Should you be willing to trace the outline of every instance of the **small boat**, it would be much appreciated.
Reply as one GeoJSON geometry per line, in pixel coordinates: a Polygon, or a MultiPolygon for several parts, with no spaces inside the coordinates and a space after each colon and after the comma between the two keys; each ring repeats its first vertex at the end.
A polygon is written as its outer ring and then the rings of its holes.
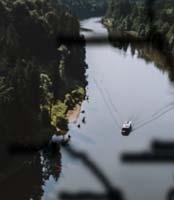
{"type": "Polygon", "coordinates": [[[121,131],[122,135],[127,136],[129,135],[132,130],[132,122],[130,121],[126,121],[125,123],[124,121],[121,131]]]}

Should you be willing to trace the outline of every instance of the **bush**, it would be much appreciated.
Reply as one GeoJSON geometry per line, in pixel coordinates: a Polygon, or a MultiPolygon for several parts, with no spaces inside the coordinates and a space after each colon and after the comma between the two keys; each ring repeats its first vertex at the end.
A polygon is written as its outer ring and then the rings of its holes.
{"type": "Polygon", "coordinates": [[[59,116],[58,118],[57,116],[56,122],[56,126],[60,129],[66,131],[68,131],[68,119],[64,117],[59,116]]]}

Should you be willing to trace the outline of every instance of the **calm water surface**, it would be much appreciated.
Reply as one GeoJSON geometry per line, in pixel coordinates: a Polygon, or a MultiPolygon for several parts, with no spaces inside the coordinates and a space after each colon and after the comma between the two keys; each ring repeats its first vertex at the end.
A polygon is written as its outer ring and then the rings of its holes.
{"type": "MultiPolygon", "coordinates": [[[[174,166],[171,164],[127,164],[121,161],[120,155],[125,152],[133,152],[150,151],[150,146],[153,139],[159,139],[163,141],[174,140],[173,130],[174,126],[173,121],[174,117],[174,113],[169,105],[174,102],[173,90],[173,86],[168,77],[168,73],[159,70],[153,62],[149,63],[142,59],[138,58],[136,50],[133,57],[129,46],[126,52],[113,47],[109,43],[102,45],[92,44],[87,44],[86,51],[86,61],[89,67],[87,71],[88,81],[87,94],[90,98],[83,103],[82,110],[86,111],[80,117],[77,123],[81,125],[80,130],[76,124],[70,124],[70,133],[72,136],[72,145],[77,149],[88,154],[89,158],[101,169],[115,187],[120,189],[127,200],[165,200],[167,194],[174,184],[174,166]],[[133,121],[135,130],[128,137],[123,137],[120,132],[120,127],[123,121],[131,119],[133,121]],[[86,120],[86,124],[81,123],[84,116],[86,120]],[[156,120],[151,120],[154,116],[158,116],[156,120]]],[[[87,190],[100,192],[104,191],[102,184],[93,175],[89,169],[81,162],[70,157],[66,152],[62,150],[62,171],[58,183],[54,183],[51,178],[45,186],[45,193],[43,197],[44,200],[48,198],[55,199],[55,195],[59,191],[65,190],[69,192],[78,192],[87,190]]],[[[97,18],[93,18],[82,22],[82,26],[93,31],[84,33],[87,38],[93,36],[102,35],[107,36],[107,30],[99,23],[97,18]]]]}
{"type": "MultiPolygon", "coordinates": [[[[120,158],[121,154],[127,152],[133,152],[150,151],[150,147],[151,143],[155,138],[163,141],[174,140],[173,128],[174,110],[172,111],[172,103],[174,103],[173,86],[172,82],[168,79],[168,73],[157,68],[153,62],[148,62],[138,56],[138,49],[133,56],[130,47],[125,51],[114,48],[110,43],[101,45],[92,44],[87,44],[86,49],[86,61],[89,67],[87,71],[87,78],[89,83],[87,87],[87,93],[88,99],[83,102],[82,109],[86,112],[81,114],[77,123],[69,125],[72,138],[71,144],[76,149],[87,154],[90,160],[98,166],[111,182],[111,184],[122,192],[127,200],[165,200],[168,192],[174,185],[174,165],[162,163],[154,164],[149,163],[145,164],[139,163],[132,164],[128,163],[123,163],[120,158]],[[122,123],[126,120],[132,120],[134,125],[134,131],[127,137],[122,136],[120,130],[122,123]],[[85,116],[85,123],[81,122],[85,116]],[[80,123],[80,128],[76,127],[80,123]]],[[[42,172],[44,172],[46,177],[38,181],[41,186],[41,192],[33,197],[42,196],[43,200],[51,200],[60,199],[58,193],[62,191],[73,192],[91,191],[92,192],[104,192],[105,189],[100,181],[96,178],[85,164],[78,159],[74,159],[67,153],[65,149],[61,149],[61,155],[57,161],[50,161],[46,155],[41,155],[39,159],[42,163],[42,172]],[[50,168],[43,167],[49,161],[50,168]],[[60,172],[59,166],[60,162],[62,167],[60,172]],[[57,175],[53,172],[57,169],[57,175]]],[[[92,30],[92,32],[84,32],[86,37],[101,35],[107,36],[107,31],[99,22],[99,18],[93,18],[81,22],[82,26],[92,30]]],[[[33,181],[37,181],[37,176],[31,175],[33,181]]]]}

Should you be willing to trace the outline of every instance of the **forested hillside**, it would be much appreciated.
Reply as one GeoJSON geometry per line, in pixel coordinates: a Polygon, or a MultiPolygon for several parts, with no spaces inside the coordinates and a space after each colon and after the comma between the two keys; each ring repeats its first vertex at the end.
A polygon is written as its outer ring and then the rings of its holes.
{"type": "Polygon", "coordinates": [[[0,91],[0,132],[1,140],[22,143],[39,143],[45,139],[47,140],[54,132],[56,126],[63,129],[67,129],[67,121],[65,114],[69,107],[73,107],[75,103],[84,97],[85,79],[85,70],[86,66],[85,61],[84,39],[79,35],[80,26],[78,20],[69,13],[64,7],[59,5],[56,0],[18,0],[14,1],[8,0],[0,0],[0,91]],[[70,38],[74,42],[78,39],[78,45],[69,44],[61,38],[70,38]]]}
{"type": "Polygon", "coordinates": [[[61,0],[61,2],[65,5],[71,10],[72,14],[82,19],[83,18],[93,17],[100,16],[104,15],[107,9],[107,0],[61,0]]]}
{"type": "Polygon", "coordinates": [[[136,38],[143,39],[147,40],[148,39],[157,43],[158,44],[165,44],[164,47],[169,48],[173,55],[174,53],[174,26],[173,22],[174,16],[174,2],[171,0],[165,0],[167,1],[159,0],[109,0],[109,8],[105,19],[105,23],[109,28],[111,32],[126,32],[130,35],[136,38]]]}

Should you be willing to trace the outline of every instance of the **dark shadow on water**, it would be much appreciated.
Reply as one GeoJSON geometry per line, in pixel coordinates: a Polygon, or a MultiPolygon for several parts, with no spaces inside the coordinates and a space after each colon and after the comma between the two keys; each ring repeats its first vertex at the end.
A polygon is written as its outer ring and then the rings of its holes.
{"type": "Polygon", "coordinates": [[[85,41],[89,46],[89,44],[94,45],[101,45],[108,44],[109,40],[108,42],[108,36],[106,35],[100,35],[96,36],[91,36],[84,39],[84,37],[74,38],[75,37],[64,36],[60,36],[56,39],[59,41],[61,41],[61,43],[68,45],[82,45],[85,41]]]}
{"type": "Polygon", "coordinates": [[[127,163],[134,163],[138,164],[139,163],[170,163],[174,164],[174,143],[173,141],[165,142],[156,140],[152,142],[150,151],[141,152],[137,152],[131,153],[132,152],[124,153],[121,156],[121,158],[122,162],[127,163]]]}
{"type": "MultiPolygon", "coordinates": [[[[0,198],[10,200],[12,199],[27,200],[31,198],[38,200],[40,200],[44,193],[43,186],[50,176],[52,176],[56,183],[60,175],[61,169],[61,162],[60,145],[56,143],[53,143],[46,147],[41,150],[34,152],[34,148],[33,150],[28,152],[19,146],[15,148],[10,149],[6,155],[6,160],[0,163],[0,198]],[[7,192],[10,190],[12,192],[7,192]]],[[[111,183],[111,182],[97,164],[84,152],[77,150],[69,144],[61,146],[73,159],[77,159],[83,163],[86,168],[90,171],[93,176],[97,178],[99,182],[103,185],[103,192],[83,191],[80,187],[78,192],[71,192],[67,190],[60,191],[58,195],[59,199],[66,200],[103,200],[101,199],[110,200],[125,200],[124,193],[123,194],[124,188],[119,189],[111,183]]],[[[121,156],[121,161],[128,164],[132,163],[136,164],[143,163],[157,163],[159,164],[170,163],[174,164],[174,141],[162,141],[156,140],[152,142],[150,152],[134,153],[123,153],[121,156]]],[[[172,200],[174,197],[174,190],[172,187],[167,193],[166,200],[172,200]]]]}
{"type": "MultiPolygon", "coordinates": [[[[39,200],[43,197],[44,191],[43,186],[50,176],[57,182],[61,171],[61,160],[60,147],[64,148],[65,150],[72,158],[80,160],[91,172],[93,176],[95,176],[104,187],[104,192],[103,193],[87,191],[80,191],[76,193],[72,193],[67,191],[61,191],[59,195],[60,199],[70,199],[81,200],[85,199],[94,200],[100,199],[117,200],[124,200],[123,195],[121,191],[112,185],[108,178],[104,174],[102,170],[90,159],[86,153],[80,152],[76,150],[69,144],[61,145],[58,143],[53,142],[39,150],[40,147],[30,146],[26,148],[22,146],[16,145],[9,146],[8,151],[6,151],[5,159],[0,164],[0,198],[9,200],[14,199],[23,200],[34,199],[39,200]],[[10,190],[12,192],[7,192],[10,190]]],[[[4,150],[3,156],[5,152],[4,150]]]]}
{"type": "Polygon", "coordinates": [[[166,199],[169,200],[173,200],[174,198],[174,188],[172,188],[172,190],[171,188],[167,194],[166,199]]]}
{"type": "Polygon", "coordinates": [[[80,200],[84,200],[82,199],[89,200],[105,199],[112,200],[123,200],[124,198],[122,193],[120,190],[113,186],[109,180],[104,174],[94,161],[92,161],[86,153],[77,151],[70,145],[63,149],[67,150],[66,151],[72,158],[80,160],[88,169],[92,174],[94,176],[95,176],[104,187],[106,192],[105,193],[101,193],[88,191],[81,191],[74,193],[72,193],[68,191],[62,191],[59,193],[59,197],[63,200],[69,200],[73,199],[80,200]]]}
{"type": "MultiPolygon", "coordinates": [[[[144,152],[139,153],[139,152],[130,153],[130,152],[123,153],[121,156],[121,160],[123,163],[132,164],[154,164],[154,163],[159,165],[164,164],[169,164],[169,163],[173,165],[174,163],[174,141],[163,141],[155,140],[151,143],[151,147],[150,151],[144,152]]],[[[174,187],[173,187],[167,191],[166,194],[166,200],[173,200],[174,198],[174,187]]]]}
{"type": "Polygon", "coordinates": [[[40,200],[44,193],[43,187],[51,175],[56,182],[59,177],[61,170],[61,157],[60,150],[58,146],[51,148],[53,147],[46,146],[40,150],[40,147],[35,146],[26,148],[17,145],[13,145],[6,149],[1,149],[0,156],[0,199],[9,200],[13,199],[22,200],[30,200],[28,199],[40,200]]]}

